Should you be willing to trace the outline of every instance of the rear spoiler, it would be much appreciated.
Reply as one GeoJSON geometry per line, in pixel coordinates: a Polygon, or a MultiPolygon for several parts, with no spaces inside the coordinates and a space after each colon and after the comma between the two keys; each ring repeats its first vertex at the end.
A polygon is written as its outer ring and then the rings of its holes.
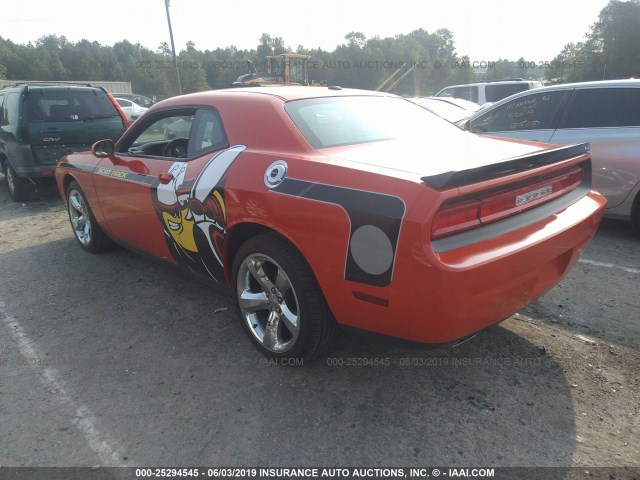
{"type": "Polygon", "coordinates": [[[451,171],[429,176],[420,177],[423,182],[439,190],[457,187],[508,175],[546,165],[556,163],[589,152],[590,148],[589,143],[582,143],[573,145],[557,147],[520,156],[497,163],[459,171],[451,171]]]}

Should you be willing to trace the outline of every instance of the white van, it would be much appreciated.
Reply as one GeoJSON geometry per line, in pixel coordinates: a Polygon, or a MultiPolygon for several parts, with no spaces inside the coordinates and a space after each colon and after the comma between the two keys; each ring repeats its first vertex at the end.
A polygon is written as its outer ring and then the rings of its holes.
{"type": "Polygon", "coordinates": [[[452,97],[467,100],[481,105],[496,102],[514,94],[533,88],[541,87],[542,83],[538,81],[514,79],[485,82],[480,82],[446,87],[437,93],[435,97],[452,97]]]}

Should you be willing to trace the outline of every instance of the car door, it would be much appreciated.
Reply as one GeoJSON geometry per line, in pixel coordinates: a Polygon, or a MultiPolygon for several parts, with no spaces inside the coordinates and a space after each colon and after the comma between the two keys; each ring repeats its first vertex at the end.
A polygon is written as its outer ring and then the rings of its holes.
{"type": "Polygon", "coordinates": [[[550,140],[554,143],[563,144],[590,142],[592,159],[592,168],[595,187],[607,198],[607,209],[623,204],[629,194],[640,181],[640,88],[606,87],[576,89],[568,104],[558,128],[550,140]]]}
{"type": "Polygon", "coordinates": [[[472,132],[480,134],[545,142],[549,142],[553,135],[561,113],[572,90],[549,90],[538,92],[533,91],[525,95],[521,95],[510,101],[492,106],[471,118],[468,129],[472,132]]]}
{"type": "MultiPolygon", "coordinates": [[[[164,237],[164,229],[154,206],[155,193],[159,185],[171,185],[181,180],[184,175],[188,161],[188,140],[197,108],[187,108],[156,112],[128,131],[118,143],[114,155],[102,159],[95,170],[95,186],[106,228],[110,236],[130,247],[149,253],[154,256],[171,261],[172,257],[169,252],[164,237]],[[168,128],[179,123],[180,130],[170,134],[168,128]]],[[[173,206],[178,207],[176,198],[173,206]]]]}
{"type": "Polygon", "coordinates": [[[117,145],[115,155],[103,159],[96,170],[96,189],[109,234],[129,246],[219,281],[224,281],[222,249],[226,227],[226,210],[222,178],[233,161],[244,150],[244,146],[229,147],[227,138],[219,113],[211,107],[189,107],[156,112],[141,119],[141,124],[133,127],[117,145]]]}

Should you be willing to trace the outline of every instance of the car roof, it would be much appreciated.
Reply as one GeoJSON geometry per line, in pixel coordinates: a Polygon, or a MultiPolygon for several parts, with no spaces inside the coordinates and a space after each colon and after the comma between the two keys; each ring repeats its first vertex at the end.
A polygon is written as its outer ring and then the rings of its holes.
{"type": "Polygon", "coordinates": [[[59,84],[43,82],[35,82],[31,83],[20,83],[13,85],[8,85],[0,89],[0,90],[17,89],[43,89],[52,90],[56,89],[61,90],[102,90],[102,88],[98,86],[94,86],[86,84],[59,84]]]}
{"type": "Polygon", "coordinates": [[[164,106],[205,103],[208,101],[217,99],[221,97],[262,95],[280,99],[284,101],[288,101],[313,98],[349,96],[362,96],[395,97],[395,95],[382,92],[336,87],[285,86],[279,85],[272,86],[252,87],[222,89],[195,93],[169,98],[159,103],[164,106]]]}
{"type": "Polygon", "coordinates": [[[640,87],[640,79],[621,79],[619,80],[604,80],[596,81],[578,82],[563,84],[551,85],[540,87],[545,89],[578,88],[608,87],[640,87]]]}
{"type": "Polygon", "coordinates": [[[463,84],[450,85],[442,88],[440,91],[449,88],[462,87],[469,86],[492,85],[512,84],[535,83],[541,83],[541,80],[525,79],[505,79],[503,80],[497,80],[477,82],[471,82],[463,84]]]}
{"type": "MultiPolygon", "coordinates": [[[[549,85],[527,90],[513,95],[506,98],[514,98],[517,96],[524,96],[533,92],[537,92],[549,90],[575,89],[586,88],[626,87],[640,87],[640,80],[636,79],[624,79],[622,80],[605,80],[597,81],[579,82],[563,84],[549,85]]],[[[507,99],[503,99],[495,104],[500,103],[507,99]]]]}

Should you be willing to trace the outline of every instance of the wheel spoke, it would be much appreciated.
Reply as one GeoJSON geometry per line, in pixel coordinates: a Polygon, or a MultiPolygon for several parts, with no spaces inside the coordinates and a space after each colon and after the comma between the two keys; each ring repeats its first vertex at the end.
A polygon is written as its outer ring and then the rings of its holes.
{"type": "Polygon", "coordinates": [[[248,265],[249,271],[256,281],[258,281],[265,292],[270,292],[273,287],[272,282],[268,278],[264,270],[263,265],[263,261],[252,259],[251,260],[248,265]]]}
{"type": "Polygon", "coordinates": [[[281,306],[282,311],[280,315],[280,319],[282,320],[284,325],[289,331],[292,335],[294,339],[297,338],[299,330],[298,316],[291,311],[284,302],[281,306]]]}
{"type": "Polygon", "coordinates": [[[244,290],[239,297],[239,304],[242,311],[249,314],[254,313],[261,310],[267,310],[269,306],[268,300],[264,292],[252,292],[249,290],[244,290]]]}
{"type": "Polygon", "coordinates": [[[83,209],[78,197],[77,194],[72,194],[69,199],[71,204],[75,210],[81,214],[83,213],[83,209]]]}
{"type": "Polygon", "coordinates": [[[262,340],[263,345],[271,351],[275,350],[278,342],[278,334],[279,320],[277,316],[272,312],[269,317],[266,326],[262,340]]]}
{"type": "Polygon", "coordinates": [[[279,268],[275,281],[275,287],[280,294],[283,295],[290,289],[290,284],[288,279],[284,273],[282,269],[279,268]]]}

